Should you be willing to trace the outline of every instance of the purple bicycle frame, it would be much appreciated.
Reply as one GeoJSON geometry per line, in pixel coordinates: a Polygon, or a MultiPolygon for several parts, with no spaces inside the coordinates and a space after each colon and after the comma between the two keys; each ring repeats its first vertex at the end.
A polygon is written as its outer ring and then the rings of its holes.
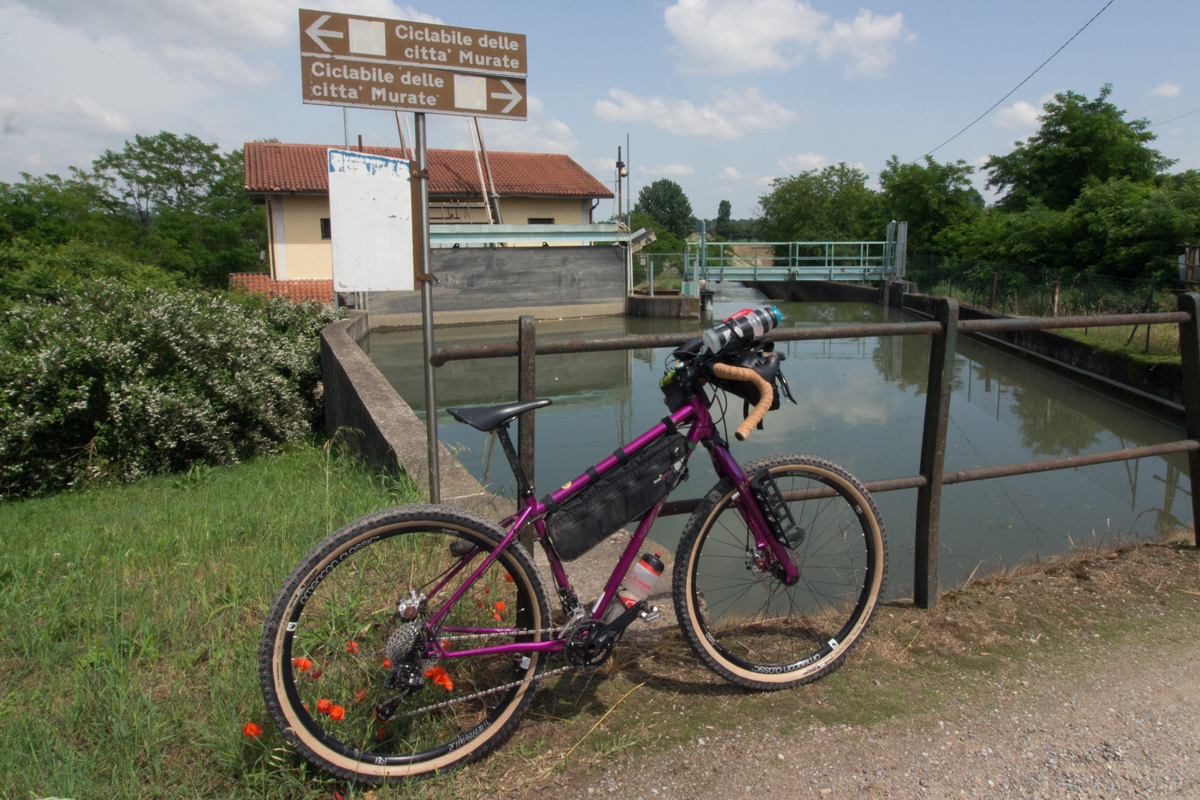
{"type": "MultiPolygon", "coordinates": [[[[728,479],[738,490],[733,502],[755,538],[757,548],[767,548],[782,567],[789,583],[797,578],[798,572],[785,546],[774,537],[750,489],[748,479],[722,440],[717,440],[709,449],[718,479],[728,479]]],[[[489,554],[470,576],[441,606],[428,623],[434,628],[469,588],[517,537],[519,532],[531,521],[549,562],[551,572],[560,591],[571,591],[571,584],[561,561],[548,541],[544,518],[547,506],[532,496],[526,499],[524,508],[504,521],[508,529],[500,545],[489,554]]],[[[591,612],[591,619],[599,621],[616,596],[621,581],[638,556],[639,551],[662,507],[665,497],[644,515],[591,612]]],[[[670,417],[676,426],[692,422],[686,438],[692,446],[716,437],[716,429],[702,396],[695,396],[670,417]]],[[[553,639],[541,642],[507,644],[457,651],[446,651],[440,643],[434,643],[438,658],[466,657],[506,653],[557,652],[563,649],[563,640],[553,639]]],[[[667,426],[661,421],[623,448],[631,456],[667,433],[667,426]]],[[[556,503],[561,503],[579,492],[593,481],[588,474],[584,473],[550,495],[556,503]]],[[[450,571],[428,595],[431,599],[458,574],[470,564],[481,550],[476,550],[450,571]]],[[[446,633],[521,633],[518,628],[475,628],[445,627],[446,633]]],[[[615,455],[610,455],[593,467],[601,476],[619,464],[615,455]]]]}

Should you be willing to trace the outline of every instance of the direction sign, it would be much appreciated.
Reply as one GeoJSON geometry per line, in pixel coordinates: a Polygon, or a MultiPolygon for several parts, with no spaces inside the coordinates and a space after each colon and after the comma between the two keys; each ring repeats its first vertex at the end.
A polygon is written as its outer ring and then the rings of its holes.
{"type": "Polygon", "coordinates": [[[302,56],[449,69],[457,73],[513,77],[527,77],[526,35],[414,22],[299,9],[302,56]]]}
{"type": "Polygon", "coordinates": [[[523,120],[527,118],[526,81],[521,78],[501,78],[440,69],[342,61],[319,58],[304,54],[302,58],[302,80],[303,102],[309,104],[400,110],[441,114],[523,120]]]}

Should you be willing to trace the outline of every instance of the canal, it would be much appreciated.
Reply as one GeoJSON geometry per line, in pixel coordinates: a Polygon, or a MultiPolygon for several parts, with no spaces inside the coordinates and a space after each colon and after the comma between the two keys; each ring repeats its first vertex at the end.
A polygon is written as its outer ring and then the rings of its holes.
{"type": "MultiPolygon", "coordinates": [[[[1192,522],[1186,454],[947,486],[943,491],[939,560],[942,591],[957,586],[971,574],[1116,538],[1146,538],[1192,522]]],[[[783,368],[799,405],[784,404],[743,444],[726,435],[739,462],[778,452],[807,452],[830,458],[865,481],[917,474],[931,338],[908,336],[781,343],[777,349],[787,355],[783,368]]],[[[952,470],[1153,444],[1186,438],[1183,429],[976,341],[960,336],[953,380],[945,469],[952,470]]],[[[654,424],[666,413],[658,383],[669,348],[537,357],[537,395],[554,398],[554,406],[537,411],[535,460],[539,495],[566,482],[654,424]]],[[[514,482],[500,449],[490,437],[448,417],[445,407],[514,401],[517,395],[516,358],[450,362],[436,371],[440,438],[475,477],[494,492],[514,496],[514,482]]],[[[372,360],[420,417],[425,413],[420,330],[374,332],[362,343],[372,360]]],[[[891,552],[889,596],[911,596],[916,489],[876,494],[891,552]]],[[[538,337],[608,336],[697,330],[696,321],[615,317],[538,322],[538,337]]],[[[903,312],[874,304],[778,303],[787,327],[916,319],[903,312]]],[[[438,328],[437,345],[516,340],[516,323],[438,328]]],[[[717,320],[743,307],[770,303],[759,292],[728,282],[719,285],[714,311],[717,320]]],[[[706,456],[700,453],[690,462],[691,476],[671,499],[702,497],[716,480],[706,456]]],[[[675,515],[656,522],[652,538],[673,548],[687,517],[675,515]]],[[[742,401],[733,397],[726,419],[730,435],[742,418],[742,401]]]]}

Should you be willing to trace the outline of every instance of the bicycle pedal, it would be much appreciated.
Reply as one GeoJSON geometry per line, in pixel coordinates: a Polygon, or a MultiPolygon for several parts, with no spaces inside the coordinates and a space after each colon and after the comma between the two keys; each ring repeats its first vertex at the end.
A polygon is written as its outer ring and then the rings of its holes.
{"type": "Polygon", "coordinates": [[[640,612],[639,616],[643,621],[648,622],[658,619],[661,615],[661,611],[655,606],[650,606],[640,612]]]}

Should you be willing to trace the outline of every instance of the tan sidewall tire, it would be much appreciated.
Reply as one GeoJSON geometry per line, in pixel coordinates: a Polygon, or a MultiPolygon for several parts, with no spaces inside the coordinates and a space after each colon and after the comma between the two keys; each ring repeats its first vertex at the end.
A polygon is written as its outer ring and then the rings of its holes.
{"type": "Polygon", "coordinates": [[[749,477],[762,466],[769,466],[773,474],[800,470],[824,477],[837,484],[864,512],[867,522],[866,534],[876,566],[871,575],[865,606],[851,631],[827,654],[813,663],[786,673],[768,674],[750,670],[730,661],[708,638],[697,622],[701,617],[696,605],[694,579],[696,562],[709,529],[719,515],[728,510],[736,489],[723,482],[711,491],[686,526],[680,549],[690,540],[689,552],[676,562],[683,567],[682,582],[677,570],[677,612],[681,629],[692,648],[710,667],[725,677],[745,686],[767,689],[788,687],[812,681],[838,666],[859,641],[873,619],[886,581],[887,557],[885,534],[875,503],[862,485],[841,467],[814,456],[796,455],[772,456],[747,463],[743,469],[749,477]],[[696,524],[703,526],[689,537],[696,524]]]}
{"type": "MultiPolygon", "coordinates": [[[[474,738],[449,752],[427,760],[405,764],[380,765],[350,758],[324,745],[303,723],[288,701],[283,668],[287,620],[291,618],[303,587],[311,578],[371,538],[393,534],[404,529],[415,530],[431,528],[460,532],[467,538],[495,547],[505,532],[481,516],[450,507],[426,505],[391,509],[361,519],[332,534],[312,551],[291,574],[269,612],[260,653],[260,675],[267,704],[286,739],[311,761],[338,776],[370,783],[380,783],[411,776],[418,776],[464,764],[486,755],[510,735],[535,690],[536,680],[519,687],[502,713],[474,738]]],[[[541,629],[549,618],[548,603],[540,579],[526,551],[515,541],[501,558],[510,574],[524,585],[531,596],[532,629],[541,629]]],[[[542,671],[544,654],[532,653],[529,675],[542,671]]]]}

